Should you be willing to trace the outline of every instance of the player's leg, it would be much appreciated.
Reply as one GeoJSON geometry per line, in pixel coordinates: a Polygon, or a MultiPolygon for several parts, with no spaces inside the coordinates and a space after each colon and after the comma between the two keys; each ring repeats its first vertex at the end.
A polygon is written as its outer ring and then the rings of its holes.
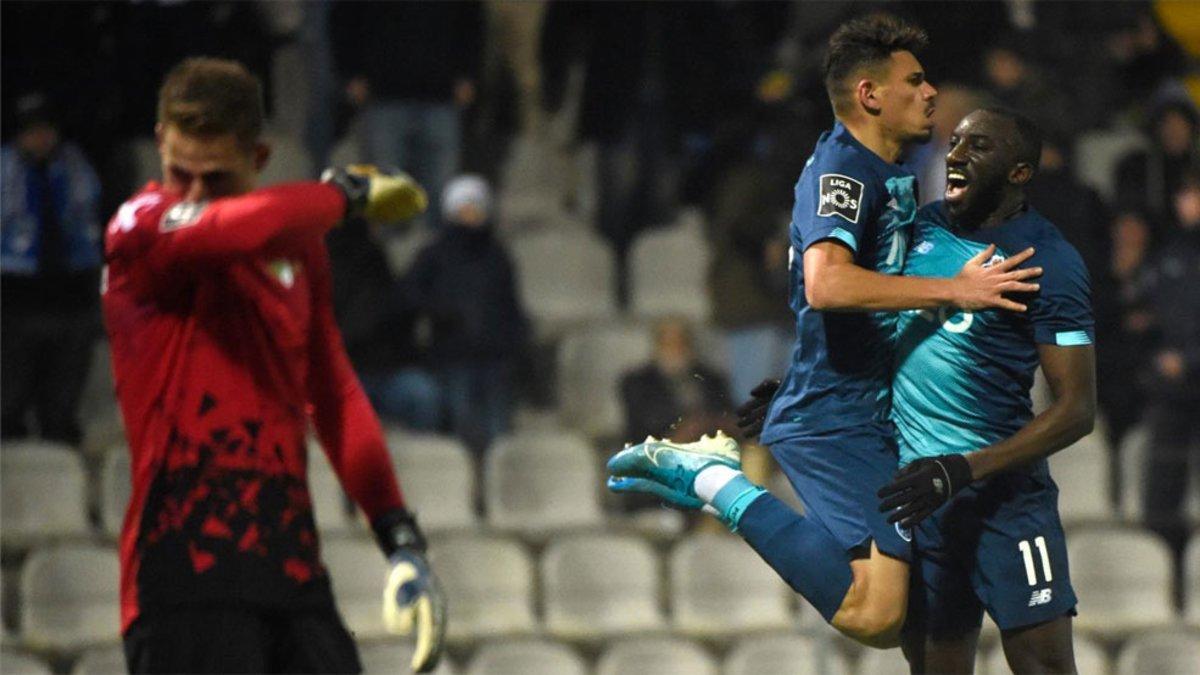
{"type": "Polygon", "coordinates": [[[266,624],[258,613],[247,609],[196,607],[160,611],[139,617],[124,636],[124,649],[129,673],[269,673],[267,656],[269,633],[266,624]]]}
{"type": "Polygon", "coordinates": [[[274,615],[273,620],[276,629],[269,672],[288,673],[360,673],[362,669],[356,645],[334,607],[286,612],[274,615]]]}
{"type": "Polygon", "coordinates": [[[850,560],[852,582],[830,624],[845,634],[866,645],[883,649],[892,648],[900,644],[900,635],[907,606],[910,571],[909,563],[882,553],[876,543],[872,541],[869,556],[850,560]]]}
{"type": "Polygon", "coordinates": [[[1072,674],[1076,672],[1073,650],[1072,627],[1072,617],[1068,614],[1044,623],[1011,630],[1002,631],[1002,645],[1007,662],[1014,673],[1045,674],[1072,674]]]}
{"type": "MultiPolygon", "coordinates": [[[[974,665],[978,647],[979,629],[973,629],[966,634],[957,637],[936,639],[931,637],[913,636],[905,636],[903,649],[913,675],[931,674],[944,675],[970,674],[974,672],[974,665]]],[[[1014,670],[1020,673],[1027,672],[1014,670]]]]}

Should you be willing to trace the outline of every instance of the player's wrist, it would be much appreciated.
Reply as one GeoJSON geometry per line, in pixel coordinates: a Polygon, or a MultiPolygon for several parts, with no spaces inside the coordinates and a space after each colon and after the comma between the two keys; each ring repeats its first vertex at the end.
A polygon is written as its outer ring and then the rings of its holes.
{"type": "Polygon", "coordinates": [[[370,189],[370,178],[359,174],[352,173],[341,167],[329,167],[322,173],[321,180],[339,189],[345,198],[346,202],[345,219],[361,217],[365,211],[368,204],[370,189]]]}
{"type": "Polygon", "coordinates": [[[417,523],[415,514],[403,508],[389,511],[372,521],[371,526],[378,544],[386,557],[390,560],[394,559],[398,554],[409,552],[417,552],[423,555],[427,548],[427,541],[417,523]]]}

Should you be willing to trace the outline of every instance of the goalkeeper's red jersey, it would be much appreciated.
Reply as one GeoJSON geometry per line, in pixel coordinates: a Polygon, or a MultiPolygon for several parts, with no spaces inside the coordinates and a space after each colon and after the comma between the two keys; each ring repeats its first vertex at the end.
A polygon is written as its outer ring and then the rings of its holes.
{"type": "Polygon", "coordinates": [[[306,435],[310,420],[347,492],[371,518],[403,505],[380,426],[352,370],[332,315],[330,266],[322,235],[342,217],[346,200],[336,188],[318,183],[294,183],[204,203],[185,202],[152,183],[120,207],[107,228],[103,305],[116,383],[132,459],[132,495],[120,538],[122,631],[143,611],[183,604],[245,604],[282,609],[331,601],[328,579],[320,560],[306,473],[306,435]]]}

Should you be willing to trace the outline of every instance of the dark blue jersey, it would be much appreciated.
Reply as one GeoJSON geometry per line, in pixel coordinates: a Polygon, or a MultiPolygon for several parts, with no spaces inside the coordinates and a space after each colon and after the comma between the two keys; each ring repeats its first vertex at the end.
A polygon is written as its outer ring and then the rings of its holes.
{"type": "Polygon", "coordinates": [[[1043,267],[1039,292],[1021,300],[1029,307],[1026,313],[992,310],[970,312],[949,308],[936,312],[924,310],[900,312],[893,391],[893,419],[896,424],[902,465],[921,457],[974,451],[1013,435],[1033,418],[1029,392],[1039,363],[1038,344],[1069,346],[1093,344],[1094,330],[1088,274],[1080,256],[1051,223],[1032,209],[997,226],[974,231],[961,231],[950,221],[942,201],[923,207],[918,215],[904,275],[947,278],[956,275],[966,261],[993,243],[997,246],[994,262],[1034,245],[1036,254],[1023,265],[1043,267]]]}
{"type": "Polygon", "coordinates": [[[884,160],[861,144],[840,123],[822,135],[795,188],[795,203],[790,231],[790,304],[796,316],[797,332],[790,367],[771,406],[762,439],[766,444],[888,419],[895,313],[821,312],[813,310],[806,301],[803,271],[803,253],[813,244],[831,239],[852,250],[857,265],[886,274],[898,274],[902,269],[917,205],[915,178],[909,171],[884,160]]]}

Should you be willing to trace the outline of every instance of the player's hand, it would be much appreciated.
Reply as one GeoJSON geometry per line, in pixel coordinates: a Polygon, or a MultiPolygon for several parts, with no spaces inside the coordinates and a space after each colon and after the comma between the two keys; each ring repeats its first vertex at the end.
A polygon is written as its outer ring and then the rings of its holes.
{"type": "Polygon", "coordinates": [[[756,386],[750,393],[752,398],[736,409],[737,419],[737,425],[741,432],[743,439],[751,440],[757,437],[762,431],[768,409],[773,398],[780,385],[780,381],[776,379],[766,379],[756,386]]]}
{"type": "Polygon", "coordinates": [[[899,523],[901,527],[912,528],[939,508],[972,481],[971,469],[965,456],[957,454],[918,459],[899,471],[891,482],[878,491],[877,496],[882,500],[879,507],[880,512],[890,512],[888,523],[899,523]]]}
{"type": "Polygon", "coordinates": [[[415,635],[416,643],[411,665],[414,671],[420,673],[431,672],[436,668],[443,652],[446,628],[446,603],[438,581],[431,569],[425,554],[426,543],[412,515],[405,511],[394,511],[379,518],[372,526],[392,566],[383,593],[383,617],[385,628],[391,633],[401,635],[415,635]]]}
{"type": "Polygon", "coordinates": [[[954,279],[956,290],[954,304],[961,309],[971,311],[996,308],[1019,312],[1027,311],[1026,305],[1006,298],[1004,294],[1037,292],[1039,284],[1027,281],[1042,275],[1042,268],[1036,267],[1017,269],[1017,266],[1029,259],[1035,253],[1032,247],[1001,261],[989,265],[997,248],[993,243],[966,262],[954,279]]]}
{"type": "Polygon", "coordinates": [[[334,184],[342,190],[347,200],[347,218],[362,217],[373,222],[398,222],[408,220],[424,212],[429,204],[425,190],[407,174],[398,171],[385,172],[372,165],[351,165],[344,168],[337,167],[326,169],[322,175],[322,181],[334,184]]]}

